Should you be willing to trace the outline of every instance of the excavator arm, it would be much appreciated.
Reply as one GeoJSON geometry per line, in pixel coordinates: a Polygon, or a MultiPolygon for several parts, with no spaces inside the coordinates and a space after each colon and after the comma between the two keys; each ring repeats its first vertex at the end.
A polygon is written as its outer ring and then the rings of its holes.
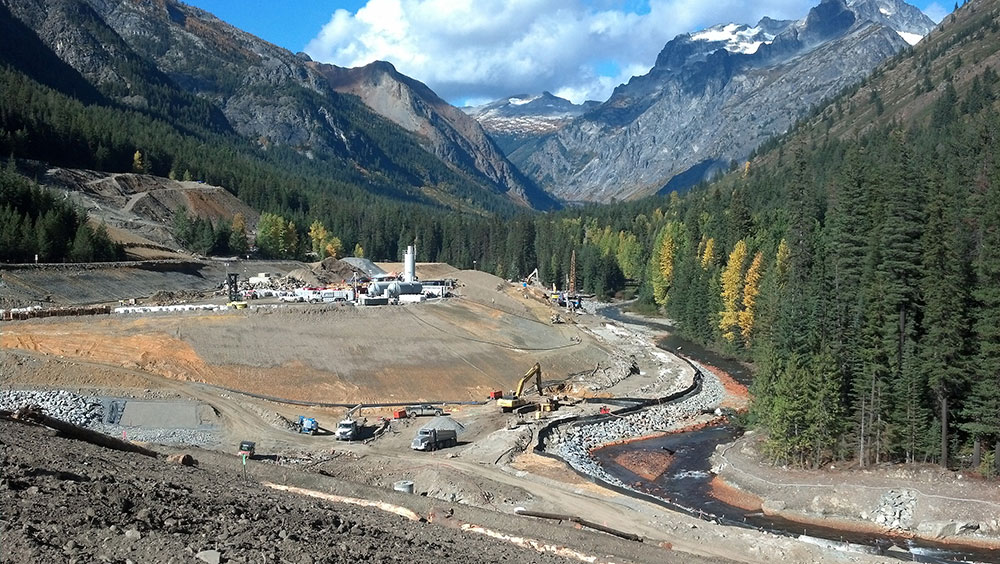
{"type": "Polygon", "coordinates": [[[515,397],[520,397],[524,390],[526,383],[533,377],[535,377],[537,390],[540,396],[544,395],[542,386],[541,375],[542,372],[539,363],[537,363],[520,379],[515,393],[515,397]]]}

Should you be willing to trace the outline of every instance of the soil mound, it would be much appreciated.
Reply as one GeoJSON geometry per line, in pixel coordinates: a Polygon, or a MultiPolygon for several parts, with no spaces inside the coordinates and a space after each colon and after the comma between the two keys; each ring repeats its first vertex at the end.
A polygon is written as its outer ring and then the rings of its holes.
{"type": "MultiPolygon", "coordinates": [[[[326,283],[334,283],[351,280],[356,273],[359,277],[366,277],[370,276],[367,270],[358,266],[347,259],[335,259],[331,257],[324,260],[314,267],[313,271],[317,276],[326,280],[326,283]]],[[[352,258],[351,261],[365,260],[352,258]]]]}

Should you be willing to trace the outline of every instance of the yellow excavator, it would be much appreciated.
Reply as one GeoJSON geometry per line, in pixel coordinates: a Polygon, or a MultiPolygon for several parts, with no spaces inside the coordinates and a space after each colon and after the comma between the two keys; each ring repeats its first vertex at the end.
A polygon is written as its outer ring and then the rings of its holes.
{"type": "Polygon", "coordinates": [[[507,413],[512,411],[529,403],[522,396],[525,386],[530,379],[534,377],[536,381],[536,385],[540,397],[544,395],[541,378],[542,371],[539,364],[535,362],[535,365],[525,373],[518,383],[517,389],[513,395],[505,395],[497,400],[497,404],[502,412],[507,413]]]}

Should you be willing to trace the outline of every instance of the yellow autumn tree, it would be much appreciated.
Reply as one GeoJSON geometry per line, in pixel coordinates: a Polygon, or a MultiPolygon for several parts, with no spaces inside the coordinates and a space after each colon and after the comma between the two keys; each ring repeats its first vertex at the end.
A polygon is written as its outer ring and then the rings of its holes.
{"type": "Polygon", "coordinates": [[[760,291],[760,282],[762,275],[763,256],[761,252],[757,252],[746,273],[743,291],[743,310],[739,315],[739,323],[741,334],[744,343],[746,347],[750,347],[750,339],[753,328],[756,299],[760,291]]]}
{"type": "Polygon", "coordinates": [[[325,241],[325,245],[324,249],[326,256],[338,259],[342,257],[343,253],[343,244],[340,238],[333,236],[329,236],[325,241]]]}
{"type": "Polygon", "coordinates": [[[327,240],[329,236],[329,232],[319,220],[314,220],[311,225],[308,233],[311,243],[311,250],[317,254],[320,259],[326,258],[325,251],[327,240]]]}
{"type": "Polygon", "coordinates": [[[713,263],[715,250],[714,249],[715,243],[714,238],[709,238],[704,242],[704,246],[701,258],[701,267],[707,270],[709,266],[713,263]]]}
{"type": "Polygon", "coordinates": [[[149,172],[149,165],[147,159],[138,148],[133,155],[133,172],[138,173],[144,174],[149,172]]]}
{"type": "Polygon", "coordinates": [[[661,306],[666,305],[673,274],[674,260],[676,245],[672,224],[668,223],[662,230],[658,238],[658,244],[655,248],[650,263],[650,278],[653,290],[654,301],[661,306]]]}
{"type": "Polygon", "coordinates": [[[741,239],[735,245],[733,250],[730,254],[725,268],[722,273],[721,283],[722,289],[721,293],[723,309],[720,313],[719,327],[723,332],[723,337],[730,342],[735,342],[734,329],[739,325],[740,299],[743,288],[743,268],[747,255],[747,246],[745,241],[741,239]]]}

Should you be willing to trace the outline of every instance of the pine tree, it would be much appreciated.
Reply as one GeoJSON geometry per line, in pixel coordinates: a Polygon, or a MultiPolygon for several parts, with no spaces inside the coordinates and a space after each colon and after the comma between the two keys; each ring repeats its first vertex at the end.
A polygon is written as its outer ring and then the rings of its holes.
{"type": "Polygon", "coordinates": [[[78,228],[69,252],[69,259],[74,262],[89,262],[93,261],[95,257],[95,253],[92,230],[85,223],[81,223],[78,228]]]}
{"type": "Polygon", "coordinates": [[[978,350],[971,371],[974,382],[971,393],[962,412],[966,422],[961,427],[973,436],[977,449],[980,443],[992,440],[994,444],[994,473],[1000,475],[1000,325],[997,321],[1000,317],[1000,171],[996,171],[987,189],[979,198],[976,210],[980,218],[979,235],[980,242],[974,262],[975,282],[972,293],[976,303],[975,310],[974,332],[978,350]]]}
{"type": "Polygon", "coordinates": [[[955,186],[942,187],[939,182],[928,209],[927,226],[923,236],[923,276],[921,283],[924,334],[921,340],[921,361],[923,373],[938,406],[937,426],[940,430],[939,461],[942,466],[948,466],[949,433],[951,426],[950,410],[953,398],[960,395],[966,381],[965,350],[968,337],[966,329],[969,325],[966,309],[969,299],[961,254],[960,229],[955,212],[959,209],[952,196],[958,192],[955,186]]]}
{"type": "Polygon", "coordinates": [[[230,230],[228,245],[231,252],[241,256],[246,254],[249,248],[246,221],[242,213],[236,213],[233,218],[230,230]]]}

